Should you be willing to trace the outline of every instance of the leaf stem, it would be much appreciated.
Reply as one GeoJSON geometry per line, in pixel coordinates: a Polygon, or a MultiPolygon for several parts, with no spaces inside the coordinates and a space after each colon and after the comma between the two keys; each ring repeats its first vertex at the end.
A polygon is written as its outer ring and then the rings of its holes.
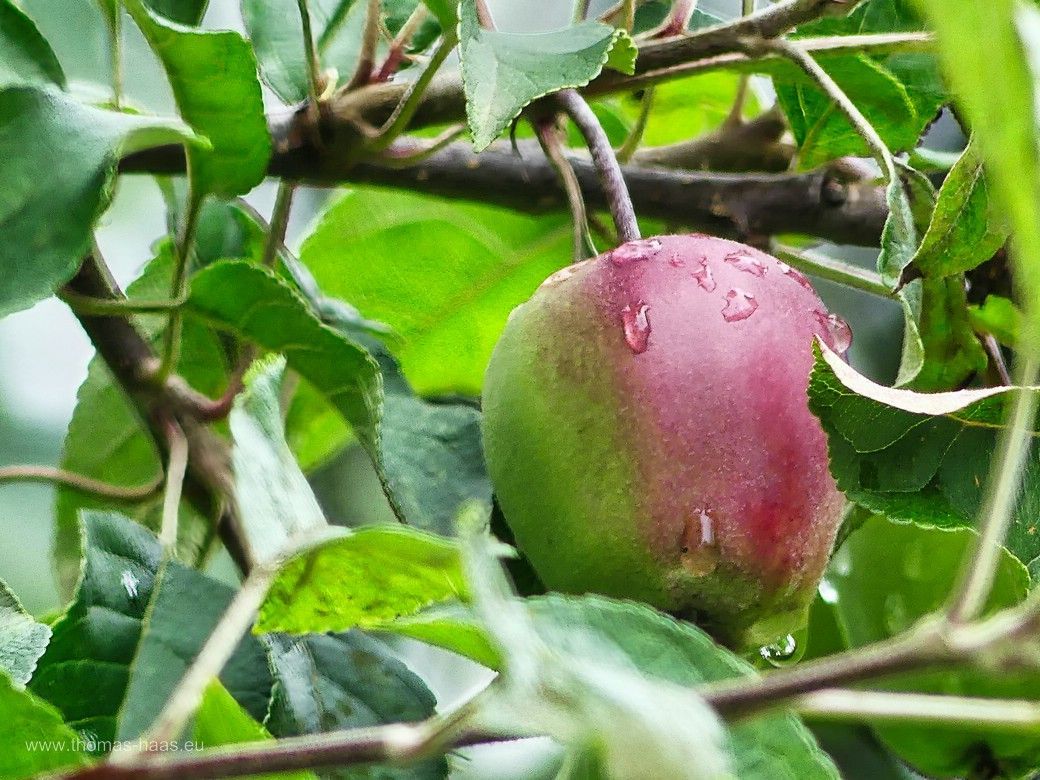
{"type": "Polygon", "coordinates": [[[134,502],[144,501],[156,495],[162,487],[164,479],[161,473],[148,482],[138,486],[122,486],[109,483],[71,471],[42,465],[18,465],[12,466],[0,467],[0,482],[53,482],[82,492],[117,501],[134,502]]]}
{"type": "Polygon", "coordinates": [[[121,0],[115,2],[110,29],[110,59],[113,95],[113,107],[120,111],[122,107],[124,88],[123,53],[122,38],[122,18],[123,12],[121,0]]]}
{"type": "Polygon", "coordinates": [[[618,161],[623,164],[629,162],[641,144],[653,108],[655,89],[652,85],[644,90],[640,106],[640,112],[635,124],[622,145],[617,152],[618,161]]]}
{"type": "Polygon", "coordinates": [[[268,229],[268,234],[265,243],[261,263],[264,267],[273,268],[276,263],[278,253],[284,244],[296,186],[294,182],[283,180],[279,183],[268,229]]]}
{"type": "Polygon", "coordinates": [[[801,251],[782,245],[777,245],[772,248],[775,256],[797,270],[841,285],[886,298],[894,298],[890,288],[884,284],[878,273],[811,251],[801,251]]]}
{"type": "Polygon", "coordinates": [[[547,118],[533,122],[536,134],[543,150],[559,179],[565,191],[572,216],[573,232],[573,258],[575,263],[597,253],[589,229],[587,212],[577,175],[563,151],[558,128],[553,118],[547,118]]]}
{"type": "Polygon", "coordinates": [[[180,503],[189,455],[188,443],[183,431],[174,419],[168,418],[164,425],[168,448],[168,459],[159,538],[165,555],[173,558],[176,554],[180,503]]]}
{"type": "Polygon", "coordinates": [[[450,127],[434,138],[424,142],[418,141],[409,144],[405,141],[399,141],[392,144],[380,155],[373,158],[372,162],[382,167],[397,169],[404,169],[420,164],[448,146],[463,135],[467,129],[465,124],[457,124],[450,127]]]}
{"type": "Polygon", "coordinates": [[[308,71],[308,88],[310,101],[312,105],[312,110],[316,110],[323,90],[320,62],[316,43],[313,36],[311,18],[308,5],[308,0],[297,0],[298,7],[301,20],[303,42],[308,71]]]}
{"type": "Polygon", "coordinates": [[[556,93],[555,98],[583,135],[589,148],[595,166],[608,200],[610,211],[621,242],[628,242],[640,239],[640,231],[628,189],[616,155],[598,119],[583,97],[574,89],[566,89],[556,93]]]}
{"type": "Polygon", "coordinates": [[[445,31],[441,42],[426,67],[416,80],[409,88],[379,131],[377,135],[367,146],[367,151],[374,153],[384,150],[406,130],[422,101],[426,89],[457,43],[457,30],[445,31]]]}
{"type": "Polygon", "coordinates": [[[387,55],[374,80],[384,82],[390,80],[397,72],[405,58],[408,47],[428,16],[428,8],[421,1],[407,19],[392,42],[387,55]]]}
{"type": "Polygon", "coordinates": [[[96,298],[80,295],[64,288],[57,294],[75,313],[96,316],[129,316],[134,314],[166,312],[182,307],[186,302],[185,298],[174,300],[119,299],[96,298]]]}
{"type": "Polygon", "coordinates": [[[368,0],[365,23],[358,63],[354,75],[346,86],[346,90],[353,90],[368,84],[372,81],[377,49],[380,35],[381,5],[380,0],[368,0]]]}
{"type": "MultiPolygon", "coordinates": [[[[171,299],[178,300],[187,298],[190,263],[204,196],[198,194],[194,184],[189,184],[189,188],[182,232],[176,243],[174,268],[171,286],[171,299]]],[[[179,356],[180,344],[183,326],[183,311],[179,307],[171,310],[167,328],[160,365],[157,375],[158,381],[163,382],[175,371],[179,356]]]]}
{"type": "Polygon", "coordinates": [[[1040,362],[1027,352],[1022,352],[1009,425],[1002,430],[994,475],[990,478],[979,521],[979,533],[966,557],[960,580],[952,595],[946,613],[952,623],[962,623],[977,617],[981,612],[990,593],[999,565],[1004,543],[1010,526],[1022,479],[1022,475],[1032,444],[1033,423],[1035,419],[1039,393],[1033,388],[1040,373],[1040,362]]]}
{"type": "Polygon", "coordinates": [[[591,0],[575,0],[572,18],[574,23],[579,23],[587,19],[590,8],[590,4],[591,0]]]}

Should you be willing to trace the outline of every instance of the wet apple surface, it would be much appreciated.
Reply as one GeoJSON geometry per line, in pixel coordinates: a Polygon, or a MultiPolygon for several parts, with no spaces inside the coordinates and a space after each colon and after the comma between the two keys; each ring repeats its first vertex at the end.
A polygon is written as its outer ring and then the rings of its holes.
{"type": "Polygon", "coordinates": [[[805,399],[815,336],[842,353],[852,340],[847,324],[827,311],[805,276],[772,257],[743,244],[698,234],[641,239],[555,273],[511,316],[488,367],[483,400],[485,446],[496,493],[519,546],[549,589],[636,598],[700,623],[722,640],[738,648],[772,642],[801,626],[832,547],[844,503],[829,474],[825,438],[805,399]]]}

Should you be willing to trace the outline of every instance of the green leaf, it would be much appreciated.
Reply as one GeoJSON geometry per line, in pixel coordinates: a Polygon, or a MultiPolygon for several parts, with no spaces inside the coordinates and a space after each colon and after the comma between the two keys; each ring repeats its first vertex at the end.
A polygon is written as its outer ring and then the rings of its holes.
{"type": "MultiPolygon", "coordinates": [[[[233,595],[231,589],[173,562],[160,571],[162,552],[157,539],[143,527],[120,515],[85,511],[83,515],[85,558],[76,598],[53,628],[53,637],[30,683],[30,689],[59,708],[70,726],[89,734],[102,751],[117,734],[138,734],[148,720],[163,705],[184,668],[185,660],[196,653],[233,595]]],[[[261,715],[266,710],[265,669],[254,640],[248,637],[237,652],[238,659],[225,670],[225,677],[261,715]]]]}
{"type": "Polygon", "coordinates": [[[559,215],[532,217],[499,207],[448,201],[410,193],[360,189],[346,195],[330,207],[301,248],[300,257],[327,295],[350,302],[367,316],[388,324],[404,340],[399,355],[404,372],[419,393],[479,395],[485,367],[510,311],[529,297],[546,277],[571,261],[571,230],[566,218],[559,215]]]}
{"type": "Polygon", "coordinates": [[[433,604],[465,597],[467,593],[455,542],[400,525],[363,527],[341,538],[324,543],[291,559],[279,572],[259,613],[255,630],[259,632],[318,633],[378,625],[400,615],[412,614],[433,604]]]}
{"type": "Polygon", "coordinates": [[[300,296],[283,281],[263,269],[243,263],[230,262],[213,265],[198,274],[193,284],[189,311],[220,327],[231,329],[270,350],[284,353],[289,365],[318,389],[349,423],[372,460],[396,515],[405,523],[445,533],[451,532],[451,520],[461,503],[468,498],[486,498],[491,494],[480,449],[478,412],[463,405],[435,406],[413,397],[403,378],[396,373],[396,364],[383,358],[383,372],[367,351],[340,330],[322,322],[300,296]],[[236,296],[225,295],[227,289],[236,289],[236,296]]]}
{"type": "Polygon", "coordinates": [[[451,28],[457,25],[458,19],[458,4],[453,0],[423,0],[428,9],[436,16],[442,28],[451,28]]]}
{"type": "Polygon", "coordinates": [[[44,652],[51,637],[51,629],[46,625],[36,622],[2,580],[0,580],[0,676],[6,675],[18,686],[24,686],[30,679],[36,667],[37,661],[44,652]]]}
{"type": "Polygon", "coordinates": [[[28,307],[51,294],[72,277],[90,246],[92,229],[109,202],[115,165],[122,154],[149,147],[192,140],[191,132],[178,121],[109,112],[81,105],[57,90],[15,87],[0,92],[0,179],[0,217],[4,238],[0,246],[0,272],[5,280],[0,293],[0,317],[28,307]]]}
{"type": "MultiPolygon", "coordinates": [[[[124,698],[119,711],[116,738],[120,740],[133,740],[143,735],[166,705],[172,693],[235,596],[232,589],[176,562],[167,562],[158,568],[130,670],[124,698]]],[[[221,675],[224,682],[255,718],[263,718],[267,710],[273,682],[266,663],[264,649],[254,637],[248,635],[242,639],[221,675]]]]}
{"type": "MultiPolygon", "coordinates": [[[[929,123],[933,121],[946,98],[934,55],[926,52],[895,52],[878,55],[861,53],[819,54],[819,62],[849,96],[894,152],[912,149],[929,123]]],[[[818,87],[799,76],[792,80],[783,70],[773,75],[778,99],[788,118],[800,148],[799,165],[809,169],[842,155],[868,155],[867,147],[843,115],[818,87]]],[[[798,28],[794,37],[821,37],[923,30],[924,26],[910,9],[907,0],[869,0],[858,5],[849,15],[824,18],[798,28]]]]}
{"type": "Polygon", "coordinates": [[[60,770],[86,766],[89,762],[87,754],[83,750],[84,739],[63,723],[60,713],[53,707],[32,694],[16,687],[4,674],[0,672],[0,720],[5,726],[0,732],[0,776],[8,780],[35,777],[60,770]]]}
{"type": "Polygon", "coordinates": [[[1034,88],[1036,77],[1026,56],[1035,59],[1040,29],[1040,15],[1032,5],[1011,0],[996,0],[986,3],[949,3],[938,0],[916,0],[937,34],[939,54],[957,101],[974,133],[977,149],[992,176],[992,193],[1012,232],[1018,287],[1029,323],[1027,333],[1039,332],[1040,302],[1040,206],[1040,162],[1038,158],[1034,88]]]}
{"type": "MultiPolygon", "coordinates": [[[[423,681],[396,658],[385,644],[358,631],[343,634],[297,637],[274,635],[264,637],[276,681],[275,692],[266,726],[279,738],[345,729],[421,721],[434,715],[437,701],[423,681]]],[[[447,761],[442,757],[405,768],[388,767],[342,768],[330,774],[336,778],[380,777],[387,780],[440,778],[447,777],[447,761]]]]}
{"type": "Polygon", "coordinates": [[[208,6],[209,0],[144,0],[147,6],[159,15],[179,24],[193,26],[200,24],[208,6]]]}
{"type": "Polygon", "coordinates": [[[972,141],[950,171],[941,188],[932,219],[913,261],[914,265],[926,276],[945,276],[963,273],[990,259],[1009,237],[1004,215],[990,196],[990,184],[972,141]]]}
{"type": "MultiPolygon", "coordinates": [[[[100,357],[90,363],[86,379],[78,390],[76,407],[65,440],[61,467],[117,485],[132,486],[146,484],[161,472],[161,463],[155,443],[145,424],[100,357]]],[[[54,556],[61,591],[66,598],[71,597],[79,575],[81,551],[79,512],[82,508],[119,508],[150,528],[157,528],[161,518],[161,495],[129,507],[62,487],[58,491],[54,556]]],[[[185,322],[177,371],[197,390],[211,397],[219,397],[226,387],[229,360],[217,333],[195,321],[185,322]]],[[[180,560],[192,564],[206,560],[215,534],[212,521],[182,503],[178,527],[178,552],[180,560]]],[[[169,297],[173,260],[169,239],[160,244],[157,257],[146,266],[144,274],[127,289],[128,297],[154,300],[169,297]]],[[[224,232],[216,230],[212,239],[199,235],[197,259],[204,260],[215,251],[233,249],[224,232]]],[[[216,205],[204,211],[203,225],[211,221],[225,225],[229,234],[235,234],[238,224],[229,218],[238,210],[216,205]]],[[[160,314],[135,318],[144,334],[155,342],[165,326],[166,317],[160,314]]],[[[250,254],[254,244],[244,238],[239,251],[250,254]]]]}
{"type": "Polygon", "coordinates": [[[912,261],[918,247],[918,236],[915,223],[914,208],[907,189],[903,181],[897,178],[888,184],[886,191],[886,199],[889,211],[881,237],[881,250],[877,262],[877,267],[884,283],[893,289],[899,284],[902,272],[912,261]]]}
{"type": "MultiPolygon", "coordinates": [[[[242,0],[242,16],[259,61],[262,78],[285,104],[294,104],[307,100],[309,93],[309,72],[298,0],[242,0]]],[[[367,13],[367,2],[339,1],[309,4],[312,32],[322,70],[335,70],[342,79],[350,79],[357,65],[367,13]]]]}
{"type": "Polygon", "coordinates": [[[189,169],[198,194],[243,195],[263,180],[272,151],[271,141],[267,128],[260,86],[256,73],[256,63],[250,44],[236,32],[199,30],[176,25],[156,15],[139,0],[126,0],[126,7],[163,64],[181,115],[191,127],[210,141],[209,150],[189,150],[189,169]]]}
{"type": "Polygon", "coordinates": [[[973,328],[981,332],[993,334],[1001,344],[1013,348],[1017,344],[1022,326],[1022,314],[1013,301],[1005,297],[988,294],[982,304],[969,306],[968,315],[973,328]]]}
{"type": "Polygon", "coordinates": [[[634,67],[635,47],[624,32],[598,22],[583,22],[561,30],[532,34],[519,34],[482,29],[478,22],[475,0],[460,0],[460,52],[468,121],[475,150],[480,151],[489,146],[531,101],[562,89],[584,86],[599,74],[605,65],[631,74],[634,67]]]}
{"type": "MultiPolygon", "coordinates": [[[[895,519],[943,527],[971,527],[980,507],[983,489],[999,431],[1005,421],[1005,409],[1012,391],[1007,387],[929,394],[881,387],[857,373],[826,347],[821,346],[809,384],[809,406],[822,424],[828,439],[831,474],[849,499],[867,508],[895,519]]],[[[1036,519],[1040,510],[1040,464],[1033,456],[1024,475],[1024,484],[1005,545],[1021,562],[1029,562],[1040,554],[1040,541],[1036,519]]]]}
{"type": "Polygon", "coordinates": [[[308,532],[327,527],[326,519],[306,479],[285,441],[281,407],[281,395],[285,364],[284,358],[276,357],[260,361],[252,367],[246,377],[244,391],[236,397],[230,417],[230,426],[233,440],[232,463],[235,480],[235,495],[245,535],[253,555],[258,561],[271,561],[287,550],[292,539],[308,532]]]}
{"type": "Polygon", "coordinates": [[[962,277],[952,276],[938,279],[926,278],[910,283],[920,286],[921,306],[917,326],[924,352],[920,369],[910,384],[913,389],[924,392],[948,390],[959,388],[972,378],[986,369],[988,361],[985,351],[977,339],[968,317],[966,289],[962,277]]]}
{"type": "MultiPolygon", "coordinates": [[[[826,579],[838,595],[836,609],[841,627],[851,647],[860,647],[886,639],[909,628],[917,620],[942,608],[955,584],[962,563],[975,534],[968,529],[948,530],[897,524],[875,516],[851,536],[836,555],[826,579]]],[[[1040,740],[1026,735],[990,732],[981,724],[971,729],[928,726],[888,725],[875,728],[887,744],[919,771],[929,776],[952,777],[977,776],[980,771],[996,776],[1016,777],[1035,769],[1040,740]]],[[[1040,679],[1035,674],[1005,670],[993,673],[946,669],[940,672],[907,674],[884,687],[950,695],[1035,699],[1040,693],[1040,679]]],[[[1002,555],[988,610],[1015,605],[1025,597],[1030,579],[1023,565],[1006,552],[1002,555]]]]}
{"type": "Polygon", "coordinates": [[[11,0],[0,0],[0,88],[17,85],[31,85],[43,87],[49,85],[65,87],[65,76],[53,51],[32,20],[11,0]]]}

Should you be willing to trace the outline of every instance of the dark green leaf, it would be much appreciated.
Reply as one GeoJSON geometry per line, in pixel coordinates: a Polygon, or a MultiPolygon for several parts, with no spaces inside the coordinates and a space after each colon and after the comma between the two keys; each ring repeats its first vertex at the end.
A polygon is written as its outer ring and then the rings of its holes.
{"type": "Polygon", "coordinates": [[[17,598],[8,588],[4,582],[0,580],[0,677],[7,675],[16,685],[24,686],[32,675],[39,657],[44,653],[52,632],[48,626],[37,622],[25,610],[17,598]]]}
{"type": "MultiPolygon", "coordinates": [[[[413,673],[380,641],[358,632],[340,634],[299,637],[272,635],[264,637],[276,682],[275,691],[267,726],[275,736],[284,737],[321,733],[333,730],[420,721],[434,715],[436,700],[421,679],[413,673]]],[[[441,778],[447,776],[447,762],[442,758],[405,768],[379,767],[342,768],[327,775],[336,778],[382,778],[386,780],[441,778]]]]}
{"type": "MultiPolygon", "coordinates": [[[[76,408],[66,436],[62,462],[64,468],[117,485],[132,486],[146,484],[162,470],[159,454],[147,427],[100,357],[93,360],[78,393],[76,408]]],[[[184,328],[178,371],[199,392],[218,398],[227,384],[228,360],[218,334],[196,322],[187,321],[184,328]]],[[[62,487],[58,493],[54,557],[62,593],[70,598],[79,576],[81,551],[78,513],[81,508],[103,508],[117,506],[112,502],[62,487]]],[[[182,561],[193,563],[204,561],[214,538],[213,521],[182,504],[179,522],[179,556],[182,561]]],[[[173,260],[169,240],[160,244],[158,256],[147,265],[142,276],[127,289],[130,298],[161,299],[169,296],[173,260]]],[[[131,506],[121,505],[122,511],[131,511],[136,520],[157,529],[161,512],[161,496],[131,506]]],[[[161,315],[150,315],[136,318],[145,335],[154,340],[160,335],[167,319],[161,315]]],[[[221,234],[221,240],[212,244],[207,240],[198,244],[200,260],[211,254],[215,246],[231,249],[221,234]]],[[[212,219],[223,221],[238,210],[215,206],[212,219]]],[[[252,252],[252,244],[246,239],[240,251],[252,252]]]]}
{"type": "MultiPolygon", "coordinates": [[[[860,647],[888,638],[909,628],[915,621],[944,607],[975,533],[966,529],[948,530],[893,523],[875,517],[853,534],[837,554],[826,579],[837,593],[837,613],[843,631],[852,647],[860,647]]],[[[987,731],[986,727],[937,729],[933,726],[887,725],[876,730],[897,753],[925,775],[947,777],[975,776],[982,770],[994,776],[1017,777],[1034,768],[1040,742],[1034,737],[987,731]]],[[[904,676],[889,686],[895,689],[955,695],[1035,699],[1040,693],[1040,678],[1033,673],[1000,672],[991,674],[954,670],[904,676]]],[[[988,608],[1008,607],[1021,602],[1029,588],[1029,577],[1024,567],[1007,552],[1002,557],[988,608]]]]}
{"type": "MultiPolygon", "coordinates": [[[[971,526],[978,511],[998,431],[1003,425],[1010,390],[1006,388],[927,394],[882,387],[859,375],[832,352],[822,347],[810,380],[809,407],[820,420],[828,438],[831,473],[850,500],[895,519],[946,527],[971,526]]],[[[1040,506],[1040,463],[1032,456],[1024,476],[1024,483],[1006,545],[1020,561],[1029,562],[1040,554],[1040,540],[1036,520],[1040,506]]]]}
{"type": "Polygon", "coordinates": [[[0,0],[0,88],[16,85],[27,85],[42,86],[55,85],[61,87],[65,86],[65,76],[54,53],[31,19],[11,0],[0,0]]]}
{"type": "Polygon", "coordinates": [[[258,632],[318,633],[378,625],[401,615],[412,614],[433,604],[465,597],[466,593],[457,546],[444,538],[406,527],[392,525],[365,527],[294,557],[280,570],[259,613],[256,628],[258,632]]]}
{"type": "MultiPolygon", "coordinates": [[[[243,19],[254,47],[264,80],[281,100],[289,105],[308,99],[310,79],[298,0],[242,0],[243,19]]],[[[334,69],[341,79],[349,79],[356,68],[367,14],[367,2],[335,1],[309,4],[312,32],[322,70],[334,69]]]]}
{"type": "Polygon", "coordinates": [[[144,0],[147,6],[157,13],[165,18],[183,25],[196,26],[201,22],[207,8],[209,0],[144,0]]]}
{"type": "Polygon", "coordinates": [[[5,725],[0,732],[0,776],[8,780],[36,777],[60,770],[85,766],[88,762],[81,736],[63,723],[60,713],[50,705],[27,691],[16,688],[4,674],[0,672],[0,721],[5,725]],[[50,748],[43,749],[31,743],[36,741],[46,743],[50,748]]]}
{"type": "Polygon", "coordinates": [[[232,451],[236,503],[242,519],[243,530],[253,556],[259,561],[269,561],[286,551],[294,537],[327,527],[324,515],[307,481],[286,444],[280,403],[285,362],[283,358],[267,358],[254,365],[245,379],[245,390],[236,397],[230,417],[230,426],[234,445],[232,451]]]}
{"type": "MultiPolygon", "coordinates": [[[[143,527],[120,515],[83,512],[85,551],[82,573],[75,600],[53,628],[53,637],[29,686],[34,692],[59,707],[70,726],[90,734],[103,750],[116,734],[137,734],[165,702],[189,659],[195,655],[232,596],[232,590],[174,562],[166,565],[160,574],[162,551],[157,539],[143,527]]],[[[254,639],[247,638],[227,672],[246,703],[262,714],[266,708],[268,678],[254,639]]]]}
{"type": "Polygon", "coordinates": [[[126,0],[126,6],[164,66],[181,115],[198,133],[209,139],[212,149],[189,151],[190,171],[198,194],[237,195],[247,192],[262,181],[272,151],[256,69],[256,62],[250,45],[237,32],[196,30],[171,24],[151,11],[141,0],[126,0]]]}
{"type": "Polygon", "coordinates": [[[478,23],[475,0],[461,0],[459,33],[463,83],[466,96],[467,115],[475,149],[482,150],[491,144],[532,100],[565,88],[583,86],[597,76],[605,65],[630,74],[634,66],[635,48],[626,33],[599,22],[584,22],[562,30],[533,34],[518,34],[482,29],[478,23]]]}
{"type": "Polygon", "coordinates": [[[19,87],[0,91],[0,191],[0,219],[4,239],[0,244],[0,272],[5,280],[0,293],[0,317],[25,308],[48,296],[73,276],[90,244],[92,229],[111,198],[111,182],[115,165],[122,154],[148,147],[191,140],[190,131],[177,121],[109,112],[81,105],[59,91],[19,87]]]}
{"type": "Polygon", "coordinates": [[[270,350],[284,352],[290,366],[315,386],[349,423],[371,457],[397,516],[406,523],[448,534],[452,519],[461,502],[469,498],[485,499],[491,495],[480,450],[478,412],[464,405],[431,406],[413,397],[392,362],[384,361],[383,372],[368,352],[342,332],[321,322],[305,301],[283,281],[262,269],[244,263],[221,263],[199,272],[192,287],[190,311],[223,328],[230,328],[270,350]],[[236,296],[225,295],[226,289],[236,289],[236,296]]]}

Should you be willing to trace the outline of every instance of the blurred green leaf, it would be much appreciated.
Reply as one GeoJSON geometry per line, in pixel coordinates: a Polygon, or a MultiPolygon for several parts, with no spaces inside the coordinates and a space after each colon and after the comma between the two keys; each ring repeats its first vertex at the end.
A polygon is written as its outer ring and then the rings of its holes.
{"type": "MultiPolygon", "coordinates": [[[[420,721],[435,715],[436,700],[423,681],[395,656],[384,643],[353,630],[344,634],[297,637],[270,634],[262,639],[268,650],[276,680],[275,692],[266,725],[277,737],[289,737],[335,730],[420,721]]],[[[334,778],[381,778],[385,780],[429,780],[448,776],[445,758],[436,758],[410,767],[346,767],[322,774],[334,778]]]]}
{"type": "Polygon", "coordinates": [[[982,304],[970,306],[968,310],[969,320],[974,328],[979,331],[992,334],[1001,344],[1013,348],[1017,344],[1022,326],[1022,314],[1013,301],[1005,297],[994,295],[987,295],[982,304]]]}
{"type": "Polygon", "coordinates": [[[292,538],[328,526],[324,515],[306,479],[285,441],[281,404],[282,387],[285,365],[285,358],[275,357],[259,360],[250,370],[245,379],[245,390],[236,397],[230,416],[230,427],[233,440],[232,461],[235,484],[235,499],[249,548],[257,561],[271,561],[287,550],[292,538]]]}
{"type": "Polygon", "coordinates": [[[1030,59],[1036,59],[1040,44],[1040,13],[1033,5],[1012,0],[993,0],[987,3],[949,3],[938,0],[917,0],[937,34],[939,53],[958,104],[973,131],[979,153],[989,172],[993,195],[1012,232],[1017,275],[1016,281],[1029,322],[1027,333],[1040,332],[1040,253],[1040,161],[1038,157],[1035,96],[1036,68],[1031,70],[1030,59]]]}
{"type": "MultiPolygon", "coordinates": [[[[128,486],[147,484],[162,470],[159,455],[148,428],[101,358],[94,357],[77,395],[77,403],[65,439],[61,467],[114,484],[128,486]]],[[[158,528],[161,511],[161,495],[133,505],[120,504],[63,487],[57,491],[54,560],[63,597],[70,598],[79,576],[81,549],[79,509],[118,507],[149,527],[158,528]]],[[[184,324],[178,371],[195,389],[211,397],[219,397],[226,387],[230,363],[217,333],[199,323],[190,321],[184,324]]],[[[192,564],[206,560],[214,537],[213,521],[195,512],[187,503],[182,503],[178,528],[178,553],[182,561],[192,564]]],[[[147,264],[141,277],[127,288],[128,297],[153,300],[169,297],[173,260],[170,241],[166,238],[159,244],[157,257],[147,264]]],[[[135,322],[149,339],[158,340],[167,322],[164,314],[135,317],[135,322]]],[[[212,219],[222,221],[235,207],[214,207],[212,219]]],[[[199,260],[212,252],[214,246],[207,241],[198,243],[199,260]]],[[[249,239],[244,239],[238,250],[247,253],[254,251],[249,239]]],[[[230,249],[232,243],[221,233],[220,248],[230,249]]]]}
{"type": "MultiPolygon", "coordinates": [[[[912,149],[929,123],[933,121],[946,98],[935,57],[927,52],[891,52],[884,54],[848,53],[819,56],[820,63],[850,97],[893,152],[912,149]]],[[[811,168],[843,155],[868,155],[866,145],[837,108],[815,85],[802,80],[790,81],[781,74],[774,76],[778,99],[788,117],[800,148],[799,163],[803,168],[811,168]]],[[[793,37],[821,37],[923,30],[924,26],[911,8],[909,0],[869,0],[858,5],[849,15],[825,18],[800,26],[793,37]]]]}
{"type": "Polygon", "coordinates": [[[318,633],[377,625],[398,616],[411,614],[436,603],[465,597],[467,592],[455,543],[438,536],[402,526],[391,525],[363,527],[340,538],[322,544],[289,560],[278,574],[259,613],[255,630],[261,632],[318,633]]]}
{"type": "Polygon", "coordinates": [[[24,686],[32,676],[39,658],[44,652],[51,636],[50,627],[34,620],[4,582],[0,579],[0,676],[7,675],[16,686],[24,686]]]}
{"type": "MultiPolygon", "coordinates": [[[[831,474],[850,500],[890,518],[943,527],[973,526],[982,498],[982,491],[993,455],[997,434],[1005,422],[1005,408],[1013,389],[1005,387],[930,394],[881,387],[857,373],[831,351],[821,347],[809,384],[809,406],[822,424],[828,439],[831,474]]],[[[1040,536],[1037,532],[1037,518],[1040,514],[1040,461],[1030,458],[1006,546],[1024,564],[1040,555],[1040,536]]]]}
{"type": "Polygon", "coordinates": [[[229,328],[270,350],[283,352],[291,367],[317,387],[347,420],[372,459],[393,508],[402,522],[447,534],[459,505],[468,498],[488,499],[491,494],[480,447],[478,411],[465,405],[432,405],[414,397],[389,354],[377,351],[378,362],[353,339],[359,334],[324,324],[292,287],[265,270],[238,261],[213,265],[195,276],[189,311],[223,328],[229,328]],[[236,296],[225,295],[228,288],[237,290],[236,296]]]}
{"type": "Polygon", "coordinates": [[[57,90],[16,87],[0,91],[0,160],[0,222],[4,228],[4,240],[0,244],[0,272],[5,280],[0,293],[0,317],[28,307],[51,294],[74,275],[91,243],[91,231],[110,200],[112,177],[120,155],[152,146],[192,141],[191,132],[178,121],[108,112],[82,105],[57,90]]]}
{"type": "Polygon", "coordinates": [[[479,204],[447,201],[416,194],[371,189],[351,192],[330,206],[301,248],[300,259],[309,268],[326,294],[352,303],[367,316],[389,324],[404,340],[399,355],[404,372],[419,393],[479,395],[485,366],[511,309],[528,298],[546,277],[571,261],[571,228],[563,215],[532,217],[507,209],[479,204]]]}
{"type": "Polygon", "coordinates": [[[941,188],[932,219],[913,261],[914,265],[926,276],[936,277],[963,273],[990,259],[1009,237],[1004,214],[990,198],[988,178],[975,151],[975,144],[971,143],[950,171],[941,188]]]}
{"type": "Polygon", "coordinates": [[[194,26],[200,24],[208,6],[209,0],[144,0],[148,7],[160,15],[174,22],[185,25],[194,26]]]}
{"type": "Polygon", "coordinates": [[[915,221],[915,212],[909,189],[900,178],[896,178],[888,184],[886,191],[886,200],[890,210],[881,235],[881,250],[877,262],[877,267],[883,282],[894,289],[899,283],[902,272],[912,261],[918,247],[918,236],[915,221]]]}
{"type": "MultiPolygon", "coordinates": [[[[31,690],[59,708],[70,726],[93,735],[101,750],[118,735],[137,736],[161,707],[233,596],[231,589],[175,562],[161,566],[162,551],[157,539],[147,529],[120,515],[86,511],[82,515],[85,555],[76,598],[53,628],[53,637],[30,683],[31,690]]],[[[247,636],[224,675],[262,717],[266,704],[270,681],[254,640],[247,636]]]]}
{"type": "Polygon", "coordinates": [[[125,0],[126,7],[163,64],[182,117],[197,132],[209,140],[211,148],[207,150],[189,150],[189,170],[198,194],[236,195],[246,193],[263,180],[272,151],[252,47],[236,32],[192,29],[170,23],[150,10],[142,0],[125,0]]]}
{"type": "Polygon", "coordinates": [[[636,53],[634,45],[625,32],[604,24],[587,20],[565,29],[535,34],[518,34],[483,29],[478,22],[475,0],[460,0],[460,52],[468,121],[475,150],[481,151],[491,144],[531,101],[562,89],[583,86],[597,76],[605,66],[628,73],[633,71],[636,53]]]}
{"type": "Polygon", "coordinates": [[[898,386],[905,385],[920,392],[933,392],[959,388],[986,368],[988,360],[985,351],[979,342],[969,320],[966,289],[963,277],[957,275],[948,277],[915,279],[903,288],[904,300],[912,302],[909,315],[914,318],[914,327],[920,340],[921,358],[912,376],[902,373],[897,381],[898,386]]]}
{"type": "Polygon", "coordinates": [[[17,85],[30,85],[43,87],[52,85],[65,87],[65,76],[53,51],[32,20],[11,0],[0,0],[0,88],[17,85]]]}
{"type": "Polygon", "coordinates": [[[53,707],[29,692],[16,688],[4,674],[0,671],[0,720],[5,726],[0,732],[0,776],[8,780],[36,777],[65,769],[87,766],[89,757],[81,748],[84,741],[80,735],[63,723],[60,713],[53,707]],[[48,743],[49,749],[40,749],[33,742],[48,743]]]}
{"type": "MultiPolygon", "coordinates": [[[[915,621],[943,607],[959,573],[961,564],[975,533],[968,529],[936,529],[896,523],[875,516],[849,538],[832,563],[826,580],[838,592],[837,610],[841,627],[852,648],[884,640],[909,628],[915,621]]],[[[974,728],[939,728],[929,726],[887,725],[875,728],[886,743],[919,771],[930,776],[949,777],[976,776],[982,771],[994,777],[1017,777],[1036,768],[1040,739],[988,730],[981,724],[974,728]]],[[[1040,678],[1034,673],[1004,671],[989,673],[961,670],[903,675],[886,688],[953,695],[1035,699],[1040,693],[1040,678]]],[[[1002,555],[988,610],[1015,605],[1025,597],[1030,577],[1020,562],[1006,552],[1002,555]]]]}

